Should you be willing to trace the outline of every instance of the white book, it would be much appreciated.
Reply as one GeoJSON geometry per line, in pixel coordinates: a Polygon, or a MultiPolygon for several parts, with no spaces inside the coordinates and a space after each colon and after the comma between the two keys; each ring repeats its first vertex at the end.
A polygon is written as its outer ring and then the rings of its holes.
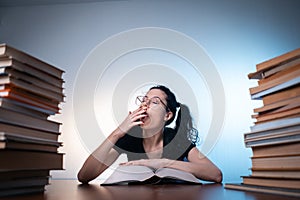
{"type": "Polygon", "coordinates": [[[101,185],[113,185],[136,184],[154,184],[166,182],[167,183],[182,183],[197,184],[201,184],[200,180],[196,178],[193,174],[181,170],[170,168],[165,168],[155,169],[145,166],[140,166],[132,165],[130,166],[118,166],[115,170],[101,185]]]}

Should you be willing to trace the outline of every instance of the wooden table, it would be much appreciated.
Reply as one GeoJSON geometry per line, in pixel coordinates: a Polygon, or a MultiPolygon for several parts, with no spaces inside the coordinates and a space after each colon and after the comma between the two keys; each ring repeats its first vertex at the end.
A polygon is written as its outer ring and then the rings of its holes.
{"type": "Polygon", "coordinates": [[[51,185],[46,186],[46,190],[44,193],[11,197],[0,198],[0,200],[119,200],[138,200],[180,200],[200,199],[217,200],[263,200],[270,199],[275,200],[284,199],[288,200],[297,198],[283,196],[259,193],[225,189],[222,184],[185,185],[142,185],[120,186],[102,186],[98,183],[94,182],[88,185],[82,185],[76,180],[51,180],[51,185]]]}

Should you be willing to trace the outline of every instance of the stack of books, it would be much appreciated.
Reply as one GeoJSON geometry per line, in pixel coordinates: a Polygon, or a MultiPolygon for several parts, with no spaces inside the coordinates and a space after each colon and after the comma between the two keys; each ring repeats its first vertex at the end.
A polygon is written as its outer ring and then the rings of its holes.
{"type": "Polygon", "coordinates": [[[252,116],[255,120],[254,125],[250,127],[251,131],[244,134],[244,140],[246,147],[251,148],[253,154],[251,158],[252,164],[251,175],[242,177],[244,183],[240,184],[225,184],[226,188],[238,189],[288,195],[300,197],[300,48],[266,61],[257,65],[257,71],[248,75],[249,79],[258,79],[258,86],[249,89],[252,99],[261,100],[264,106],[255,109],[252,116]]]}
{"type": "Polygon", "coordinates": [[[47,118],[60,112],[60,103],[64,102],[63,85],[64,82],[62,78],[63,71],[26,53],[11,47],[5,44],[0,44],[0,196],[23,194],[28,193],[43,192],[46,186],[49,182],[50,174],[50,170],[59,170],[63,169],[63,153],[58,153],[58,148],[62,145],[58,140],[60,133],[60,125],[62,124],[47,118]]]}

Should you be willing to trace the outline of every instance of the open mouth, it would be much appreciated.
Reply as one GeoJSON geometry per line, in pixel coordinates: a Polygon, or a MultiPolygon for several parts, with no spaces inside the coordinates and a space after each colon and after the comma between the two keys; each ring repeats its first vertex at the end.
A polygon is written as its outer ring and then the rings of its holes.
{"type": "Polygon", "coordinates": [[[145,122],[149,117],[146,113],[146,116],[142,118],[141,119],[141,120],[144,124],[145,122]]]}

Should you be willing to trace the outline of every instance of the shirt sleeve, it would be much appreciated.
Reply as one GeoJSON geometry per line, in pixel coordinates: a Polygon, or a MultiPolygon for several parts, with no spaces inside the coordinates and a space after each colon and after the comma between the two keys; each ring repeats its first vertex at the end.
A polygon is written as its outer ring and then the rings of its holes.
{"type": "Polygon", "coordinates": [[[128,161],[135,160],[143,159],[147,159],[148,158],[144,150],[142,143],[142,138],[126,134],[125,136],[119,139],[115,145],[114,149],[119,153],[121,154],[123,153],[127,155],[127,157],[128,161]]]}
{"type": "Polygon", "coordinates": [[[177,160],[186,160],[189,152],[190,152],[191,149],[195,147],[195,144],[191,143],[186,137],[180,136],[176,136],[176,132],[172,129],[170,128],[166,128],[164,131],[164,140],[165,144],[164,149],[164,157],[167,158],[177,160]]]}
{"type": "Polygon", "coordinates": [[[129,135],[125,134],[127,135],[125,135],[117,141],[114,147],[114,148],[117,152],[121,154],[124,153],[125,153],[132,150],[130,147],[131,145],[129,144],[132,144],[131,140],[132,140],[129,135]]]}

